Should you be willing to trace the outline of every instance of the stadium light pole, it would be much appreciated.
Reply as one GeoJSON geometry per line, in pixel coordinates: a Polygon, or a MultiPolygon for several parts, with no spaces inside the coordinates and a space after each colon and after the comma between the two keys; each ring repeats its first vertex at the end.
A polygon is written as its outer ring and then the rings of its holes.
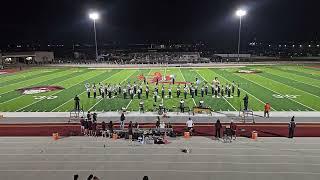
{"type": "Polygon", "coordinates": [[[240,50],[241,34],[241,29],[242,21],[242,17],[246,15],[248,13],[244,10],[240,9],[238,9],[235,14],[239,17],[239,25],[238,40],[238,63],[240,60],[240,50]]]}
{"type": "Polygon", "coordinates": [[[89,14],[89,18],[93,20],[94,31],[95,43],[95,47],[96,61],[98,61],[98,52],[97,43],[96,28],[96,20],[100,19],[99,18],[99,14],[97,12],[93,12],[89,14]]]}

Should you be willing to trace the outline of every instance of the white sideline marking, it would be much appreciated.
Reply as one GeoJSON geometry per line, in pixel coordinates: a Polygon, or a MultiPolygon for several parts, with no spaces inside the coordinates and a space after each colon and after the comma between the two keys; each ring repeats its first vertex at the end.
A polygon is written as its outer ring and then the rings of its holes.
{"type": "MultiPolygon", "coordinates": [[[[190,170],[177,170],[167,169],[159,170],[161,169],[153,170],[148,170],[144,169],[138,170],[116,169],[113,170],[111,169],[106,170],[102,169],[102,170],[94,169],[94,172],[166,172],[185,173],[230,173],[249,174],[294,174],[313,175],[320,175],[320,173],[308,172],[300,171],[302,172],[292,171],[287,171],[289,172],[283,171],[269,171],[271,172],[265,171],[216,171],[208,171],[200,170],[202,171],[190,170]]],[[[54,169],[42,170],[34,170],[36,169],[28,170],[19,169],[15,170],[0,170],[2,172],[92,172],[92,169],[64,169],[58,170],[54,169]]]]}
{"type": "MultiPolygon", "coordinates": [[[[226,99],[226,98],[222,96],[225,101],[236,111],[238,110],[226,99]]],[[[197,73],[201,78],[209,83],[201,74],[197,71],[197,73]]],[[[228,110],[229,112],[229,109],[228,110]]]]}
{"type": "Polygon", "coordinates": [[[65,160],[57,161],[48,161],[50,160],[44,161],[29,161],[25,160],[27,161],[0,161],[0,164],[15,163],[141,163],[160,164],[222,164],[241,165],[292,165],[311,166],[320,166],[320,164],[316,164],[298,163],[291,163],[287,162],[281,163],[265,163],[245,162],[238,162],[218,161],[209,161],[211,162],[206,161],[202,162],[202,161],[195,162],[197,161],[178,161],[180,162],[174,161],[98,161],[100,160],[94,161],[85,161],[81,160],[77,161],[63,161],[65,160]]]}
{"type": "MultiPolygon", "coordinates": [[[[244,77],[241,77],[251,82],[260,86],[273,92],[277,94],[282,94],[280,93],[279,93],[271,89],[266,87],[251,80],[244,77]]],[[[297,101],[291,98],[287,98],[290,100],[297,103],[310,109],[314,111],[316,111],[316,110],[306,105],[304,105],[304,104],[297,101]]]]}
{"type": "MultiPolygon", "coordinates": [[[[45,99],[41,99],[39,100],[34,102],[29,104],[29,105],[23,107],[17,110],[17,111],[21,111],[21,110],[30,106],[43,100],[45,99]]],[[[64,80],[58,83],[61,83],[77,77],[79,76],[74,76],[76,77],[69,78],[64,80]]],[[[80,82],[69,87],[67,88],[71,88],[81,83],[83,83],[83,81],[80,82]]],[[[61,92],[62,91],[58,91],[52,94],[51,95],[51,96],[57,94],[61,92]]],[[[91,78],[93,78],[99,75],[96,75],[91,78]]]]}

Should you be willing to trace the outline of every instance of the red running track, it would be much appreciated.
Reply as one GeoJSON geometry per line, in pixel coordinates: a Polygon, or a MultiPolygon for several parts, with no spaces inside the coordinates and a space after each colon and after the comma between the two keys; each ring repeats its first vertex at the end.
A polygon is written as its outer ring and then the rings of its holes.
{"type": "MultiPolygon", "coordinates": [[[[80,125],[77,123],[37,123],[33,124],[4,124],[0,125],[0,136],[51,136],[55,132],[59,133],[60,136],[69,136],[80,135],[80,125]]],[[[258,131],[258,136],[263,137],[287,137],[288,133],[288,123],[263,123],[249,124],[237,123],[237,135],[240,136],[250,137],[253,130],[258,131]]],[[[295,132],[295,136],[300,137],[320,137],[320,123],[298,123],[295,132]]],[[[200,123],[195,125],[195,135],[204,136],[214,136],[214,128],[213,124],[205,123],[200,123]]],[[[186,127],[184,123],[174,123],[173,126],[175,133],[182,134],[186,127]]],[[[152,128],[156,125],[149,123],[141,123],[139,128],[152,128]]],[[[119,128],[119,125],[115,123],[115,128],[119,128]]],[[[223,124],[224,126],[228,124],[223,124]]]]}

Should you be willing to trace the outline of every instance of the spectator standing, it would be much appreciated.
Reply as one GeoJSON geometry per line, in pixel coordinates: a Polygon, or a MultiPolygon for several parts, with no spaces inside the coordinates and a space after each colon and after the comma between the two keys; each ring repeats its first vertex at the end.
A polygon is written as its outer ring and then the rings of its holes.
{"type": "Polygon", "coordinates": [[[84,118],[82,117],[81,116],[80,122],[81,130],[81,134],[84,134],[85,128],[84,126],[85,122],[84,118]]]}
{"type": "Polygon", "coordinates": [[[120,128],[122,128],[123,130],[124,126],[125,116],[123,112],[120,117],[120,128]]]}
{"type": "Polygon", "coordinates": [[[79,176],[80,175],[76,174],[74,176],[74,180],[78,180],[79,176]]]}
{"type": "Polygon", "coordinates": [[[112,138],[113,130],[113,123],[111,120],[108,125],[109,133],[109,137],[112,138]]]}
{"type": "Polygon", "coordinates": [[[221,130],[222,126],[220,120],[218,119],[215,124],[215,137],[217,138],[221,138],[221,130]]]}
{"type": "Polygon", "coordinates": [[[271,105],[267,102],[264,107],[264,117],[267,118],[265,117],[269,118],[269,114],[271,107],[271,105]]]}
{"type": "Polygon", "coordinates": [[[93,118],[93,122],[97,122],[97,113],[93,113],[92,118],[93,118]]]}
{"type": "Polygon", "coordinates": [[[91,115],[90,111],[88,111],[87,116],[87,120],[90,121],[91,121],[91,115]]]}
{"type": "Polygon", "coordinates": [[[80,98],[76,95],[74,99],[75,103],[75,111],[79,111],[80,109],[80,98]]]}
{"type": "Polygon", "coordinates": [[[289,134],[288,138],[293,138],[294,136],[294,131],[296,127],[296,124],[294,120],[295,118],[295,117],[294,115],[291,119],[290,123],[289,121],[289,127],[288,125],[289,130],[289,134]]]}
{"type": "Polygon", "coordinates": [[[193,131],[193,127],[194,125],[193,120],[189,117],[188,121],[186,122],[187,128],[190,133],[190,135],[191,135],[193,131]]]}
{"type": "Polygon", "coordinates": [[[236,131],[237,127],[235,123],[234,123],[232,119],[230,123],[230,128],[232,131],[232,135],[234,138],[235,140],[236,138],[236,131]]]}
{"type": "Polygon", "coordinates": [[[247,94],[246,94],[244,98],[243,97],[244,106],[244,110],[247,111],[248,109],[248,100],[249,98],[247,94]]]}
{"type": "Polygon", "coordinates": [[[95,122],[93,122],[92,125],[92,136],[97,136],[97,129],[96,126],[97,128],[97,123],[95,122]]]}
{"type": "Polygon", "coordinates": [[[92,129],[93,125],[93,124],[91,120],[88,120],[88,126],[89,134],[88,132],[89,136],[92,136],[93,134],[93,130],[92,132],[93,128],[92,129]]]}
{"type": "Polygon", "coordinates": [[[84,135],[88,135],[88,131],[89,127],[88,124],[88,120],[86,119],[84,123],[84,135]]]}
{"type": "Polygon", "coordinates": [[[129,140],[132,140],[133,132],[133,125],[131,120],[128,125],[128,130],[129,140]]]}
{"type": "Polygon", "coordinates": [[[103,137],[106,137],[106,123],[103,121],[102,120],[101,127],[101,133],[103,137]]]}

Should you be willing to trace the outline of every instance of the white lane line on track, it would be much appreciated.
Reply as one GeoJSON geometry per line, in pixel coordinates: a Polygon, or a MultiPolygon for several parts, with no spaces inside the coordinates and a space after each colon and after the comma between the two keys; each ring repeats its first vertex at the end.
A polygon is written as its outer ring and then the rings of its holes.
{"type": "Polygon", "coordinates": [[[48,160],[40,161],[30,161],[27,160],[23,161],[0,161],[0,164],[4,164],[11,163],[11,164],[16,163],[141,163],[160,164],[221,164],[240,165],[291,165],[310,166],[320,166],[320,164],[297,163],[282,162],[278,163],[274,162],[275,163],[269,163],[243,162],[239,162],[219,161],[213,161],[207,162],[209,161],[178,161],[129,161],[99,161],[101,160],[93,161],[85,161],[81,160],[77,161],[78,160],[72,161],[66,160],[56,161],[58,160],[52,161],[48,160]]]}
{"type": "Polygon", "coordinates": [[[215,156],[226,157],[224,156],[231,157],[290,157],[295,158],[293,157],[304,158],[320,158],[320,155],[304,155],[298,154],[294,155],[282,154],[232,154],[228,153],[220,154],[215,153],[209,154],[208,153],[198,154],[193,153],[187,154],[176,154],[178,153],[172,154],[159,154],[153,153],[147,154],[139,153],[141,154],[123,153],[116,154],[96,153],[91,154],[89,153],[59,153],[54,154],[50,153],[40,153],[34,154],[28,153],[30,154],[24,153],[15,153],[11,154],[5,153],[4,154],[0,154],[0,156],[215,156]]]}
{"type": "MultiPolygon", "coordinates": [[[[217,173],[221,173],[226,174],[226,173],[247,174],[287,174],[294,175],[292,174],[309,175],[320,175],[320,173],[311,172],[299,171],[273,171],[267,172],[269,171],[210,171],[198,170],[200,171],[192,170],[181,170],[167,169],[159,170],[161,169],[154,170],[138,169],[134,170],[124,169],[107,169],[109,170],[101,169],[94,169],[94,172],[160,172],[164,172],[185,173],[213,173],[213,174],[217,173]]],[[[92,169],[59,169],[61,170],[53,169],[41,169],[43,170],[37,169],[39,170],[31,169],[26,169],[6,170],[1,170],[0,168],[0,172],[92,172],[92,169]]]]}
{"type": "MultiPolygon", "coordinates": [[[[244,77],[241,77],[249,81],[262,87],[269,90],[270,91],[271,91],[277,94],[282,94],[280,93],[279,93],[269,88],[255,82],[251,80],[244,77]]],[[[313,111],[317,111],[316,110],[306,105],[304,105],[304,104],[297,101],[291,98],[287,98],[290,100],[297,103],[310,109],[313,111]]]]}
{"type": "MultiPolygon", "coordinates": [[[[77,147],[76,146],[64,147],[43,147],[39,146],[35,147],[27,147],[23,146],[25,147],[19,147],[19,149],[28,150],[48,149],[88,149],[132,149],[132,147],[128,146],[117,146],[99,147],[89,147],[91,146],[85,147],[81,146],[77,147]]],[[[227,148],[223,147],[219,148],[209,148],[203,147],[205,148],[196,147],[191,148],[193,149],[206,150],[267,150],[264,148],[249,148],[245,147],[233,148],[227,148]]],[[[147,146],[143,147],[135,147],[135,149],[180,149],[180,147],[156,147],[147,146]]],[[[0,150],[5,150],[12,149],[12,148],[1,147],[0,150]]],[[[286,149],[289,150],[294,150],[292,149],[286,149]]]]}

